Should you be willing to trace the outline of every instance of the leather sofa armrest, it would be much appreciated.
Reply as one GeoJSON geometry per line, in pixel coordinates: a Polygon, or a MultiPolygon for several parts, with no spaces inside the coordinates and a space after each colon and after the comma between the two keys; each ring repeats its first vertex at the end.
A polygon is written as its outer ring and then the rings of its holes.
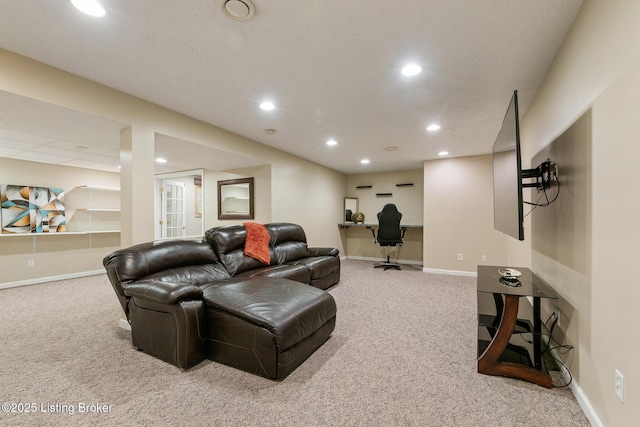
{"type": "Polygon", "coordinates": [[[309,249],[308,247],[309,255],[310,256],[338,256],[340,251],[336,248],[313,247],[310,247],[309,249]]]}
{"type": "Polygon", "coordinates": [[[159,303],[168,304],[174,304],[180,301],[187,300],[202,299],[203,291],[199,288],[190,284],[173,282],[159,281],[149,281],[137,282],[129,284],[124,288],[125,295],[132,297],[136,297],[159,303]]]}

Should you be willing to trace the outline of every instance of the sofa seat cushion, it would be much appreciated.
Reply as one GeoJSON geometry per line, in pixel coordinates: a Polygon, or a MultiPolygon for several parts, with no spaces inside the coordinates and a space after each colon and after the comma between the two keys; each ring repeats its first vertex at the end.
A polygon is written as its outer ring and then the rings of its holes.
{"type": "Polygon", "coordinates": [[[234,277],[260,277],[283,278],[302,283],[309,284],[311,280],[309,269],[303,265],[272,265],[274,266],[264,267],[259,269],[246,271],[239,274],[234,277]]]}
{"type": "MultiPolygon", "coordinates": [[[[292,280],[261,277],[229,279],[203,289],[203,299],[210,319],[220,314],[228,315],[234,318],[239,318],[269,332],[277,348],[283,351],[295,345],[311,335],[336,315],[336,305],[332,296],[326,292],[292,280]]],[[[210,323],[210,338],[214,337],[228,342],[245,341],[244,345],[252,345],[254,334],[239,336],[232,330],[225,330],[224,325],[218,325],[210,323]]]]}
{"type": "Polygon", "coordinates": [[[340,260],[338,257],[330,256],[321,256],[319,257],[309,257],[290,262],[289,264],[305,266],[310,272],[311,280],[321,279],[339,270],[340,264],[340,260]]]}

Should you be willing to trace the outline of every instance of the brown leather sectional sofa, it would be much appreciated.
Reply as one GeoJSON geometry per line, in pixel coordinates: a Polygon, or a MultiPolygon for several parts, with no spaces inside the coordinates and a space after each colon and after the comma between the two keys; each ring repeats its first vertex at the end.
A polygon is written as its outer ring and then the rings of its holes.
{"type": "Polygon", "coordinates": [[[272,379],[282,379],[297,367],[329,338],[335,327],[336,305],[332,296],[324,290],[340,281],[340,262],[336,248],[308,248],[304,231],[299,225],[287,223],[264,224],[271,237],[269,244],[271,262],[267,266],[243,253],[247,232],[243,225],[222,226],[208,230],[203,241],[162,241],[145,243],[113,252],[103,259],[107,274],[131,325],[133,346],[140,350],[187,370],[206,358],[272,379]]]}

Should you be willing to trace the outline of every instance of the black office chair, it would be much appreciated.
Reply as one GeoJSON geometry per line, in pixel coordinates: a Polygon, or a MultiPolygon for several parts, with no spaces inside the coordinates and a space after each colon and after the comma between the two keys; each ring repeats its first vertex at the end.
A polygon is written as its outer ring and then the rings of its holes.
{"type": "Polygon", "coordinates": [[[374,265],[374,268],[393,269],[400,270],[400,266],[396,263],[390,262],[390,247],[402,246],[404,236],[406,228],[400,226],[402,215],[394,204],[386,204],[381,211],[377,215],[379,224],[377,232],[377,236],[373,228],[374,241],[382,247],[385,247],[387,257],[386,261],[380,262],[374,265]]]}

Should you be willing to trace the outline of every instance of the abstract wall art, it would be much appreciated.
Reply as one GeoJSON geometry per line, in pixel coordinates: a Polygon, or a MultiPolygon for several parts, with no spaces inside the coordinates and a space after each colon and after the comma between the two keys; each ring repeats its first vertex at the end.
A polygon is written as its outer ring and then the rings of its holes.
{"type": "Polygon", "coordinates": [[[1,185],[0,190],[1,214],[2,234],[61,232],[66,231],[66,223],[64,201],[64,190],[60,188],[12,185],[1,185]]]}

